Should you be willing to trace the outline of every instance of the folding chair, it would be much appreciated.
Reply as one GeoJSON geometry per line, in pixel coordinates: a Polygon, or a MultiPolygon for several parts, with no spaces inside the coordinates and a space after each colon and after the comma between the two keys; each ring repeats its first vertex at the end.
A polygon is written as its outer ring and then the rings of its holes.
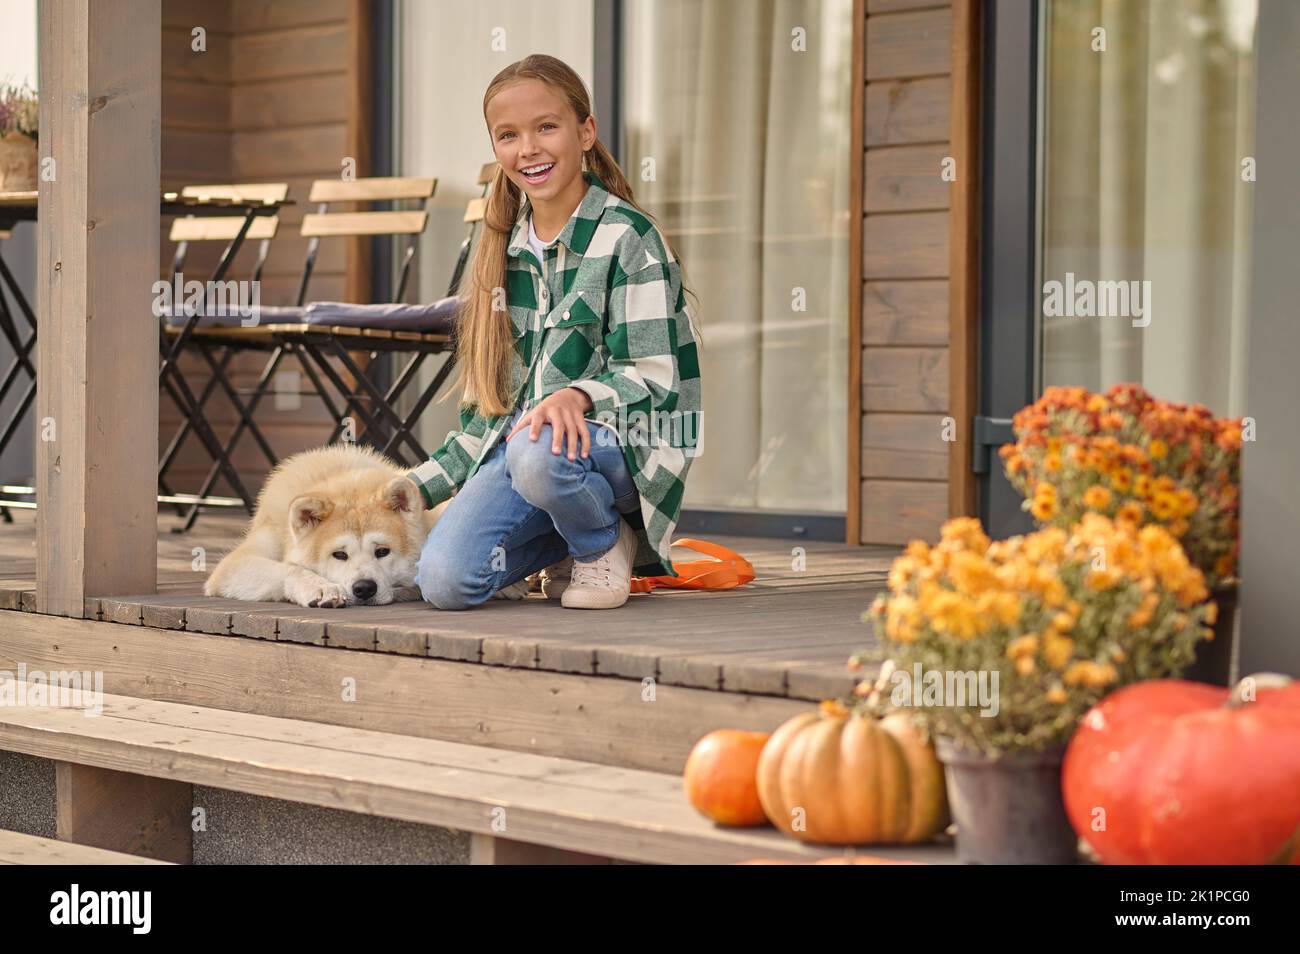
{"type": "MultiPolygon", "coordinates": [[[[436,376],[424,390],[404,419],[396,412],[396,403],[414,377],[425,357],[434,351],[416,353],[382,399],[368,376],[360,383],[366,394],[348,393],[344,416],[350,408],[362,409],[358,399],[368,397],[382,410],[382,417],[398,422],[396,431],[388,431],[384,420],[365,416],[366,432],[376,449],[400,458],[394,451],[403,442],[414,448],[416,455],[413,466],[429,457],[412,433],[412,428],[455,368],[455,319],[460,306],[457,296],[477,228],[485,213],[487,192],[498,164],[490,161],[481,167],[476,179],[482,193],[468,203],[463,219],[469,228],[460,246],[446,296],[428,306],[357,306],[319,301],[308,306],[306,314],[309,323],[318,324],[336,321],[369,328],[388,326],[394,330],[414,330],[445,334],[449,338],[444,348],[447,358],[436,376]]],[[[412,236],[403,261],[395,297],[399,302],[404,295],[416,246],[412,236]]],[[[345,199],[347,194],[338,189],[339,183],[329,180],[330,189],[322,192],[322,197],[345,199]]],[[[334,341],[335,352],[346,367],[349,360],[340,343],[334,341]]],[[[328,375],[330,369],[320,358],[319,350],[315,356],[322,371],[328,375]]],[[[328,443],[337,439],[342,427],[337,425],[328,443]]],[[[379,352],[370,352],[371,367],[379,352]]],[[[342,391],[338,378],[332,378],[332,383],[342,391]]],[[[304,235],[309,224],[304,220],[304,235]]]]}
{"type": "MultiPolygon", "coordinates": [[[[251,327],[238,327],[229,321],[194,329],[192,337],[234,349],[269,351],[271,356],[225,449],[227,457],[239,440],[284,355],[296,354],[314,389],[332,417],[336,424],[326,443],[335,443],[355,411],[367,443],[413,466],[429,457],[412,432],[415,423],[445,382],[454,365],[454,332],[458,302],[455,296],[464,272],[477,226],[484,216],[485,197],[472,199],[462,220],[468,225],[446,297],[428,305],[359,305],[335,302],[314,302],[305,306],[297,320],[279,320],[251,327]],[[368,352],[371,367],[381,354],[409,353],[412,357],[388,389],[382,392],[352,358],[352,352],[368,352]],[[411,384],[424,360],[431,354],[446,354],[447,360],[404,417],[397,412],[396,403],[411,384]],[[354,381],[349,385],[330,363],[329,358],[336,357],[354,381]],[[332,400],[325,380],[344,398],[342,409],[332,400]],[[413,459],[399,452],[403,446],[413,451],[413,459]]],[[[310,201],[320,203],[319,212],[303,217],[302,234],[310,239],[297,301],[304,303],[321,239],[357,236],[406,236],[407,244],[397,284],[397,300],[404,296],[419,238],[427,222],[426,209],[371,212],[329,212],[330,203],[411,200],[427,201],[437,184],[431,179],[366,179],[350,182],[324,179],[313,184],[310,201]]],[[[485,194],[495,168],[495,162],[482,167],[477,181],[485,194]]],[[[208,494],[218,475],[214,466],[201,493],[208,494]]],[[[188,515],[183,530],[191,528],[199,508],[197,504],[188,515]]]]}
{"type": "MultiPolygon", "coordinates": [[[[160,317],[160,348],[164,358],[159,378],[185,419],[165,450],[159,465],[160,502],[176,504],[178,513],[183,513],[185,504],[244,508],[252,514],[253,500],[206,420],[203,409],[218,386],[222,387],[238,413],[242,405],[228,379],[227,368],[236,351],[223,347],[220,359],[214,358],[212,346],[201,340],[180,341],[189,317],[176,301],[171,312],[160,317]],[[210,497],[208,484],[198,495],[175,494],[165,478],[189,432],[196,431],[214,461],[214,471],[224,474],[240,498],[210,497]],[[178,393],[182,385],[189,392],[176,368],[183,347],[193,347],[214,372],[199,396],[178,393]]],[[[196,217],[190,216],[175,218],[168,238],[176,244],[169,281],[174,282],[182,274],[192,243],[216,241],[228,243],[212,278],[224,278],[236,248],[235,239],[261,241],[250,279],[259,282],[272,240],[278,231],[278,215],[259,216],[248,223],[245,216],[196,217]]],[[[288,198],[287,183],[191,185],[180,192],[184,199],[282,203],[288,198]]],[[[276,458],[262,433],[251,419],[243,422],[273,465],[276,458]]],[[[205,300],[205,314],[212,303],[205,300]]],[[[199,322],[210,320],[206,314],[199,322]]]]}
{"type": "MultiPolygon", "coordinates": [[[[0,329],[14,353],[14,358],[0,381],[0,401],[26,376],[28,383],[18,400],[11,416],[0,432],[0,458],[10,443],[36,397],[37,388],[35,355],[36,335],[36,316],[21,287],[4,261],[2,244],[0,247],[0,329]],[[8,300],[9,295],[28,326],[20,333],[8,300]]],[[[10,238],[13,228],[21,221],[36,221],[36,193],[24,193],[0,193],[0,244],[10,238]]],[[[14,521],[9,509],[33,509],[36,505],[29,501],[5,501],[0,501],[0,517],[6,524],[14,521]]],[[[34,487],[3,486],[0,490],[3,494],[34,494],[34,487]]]]}
{"type": "Polygon", "coordinates": [[[461,244],[448,291],[448,296],[457,294],[470,254],[477,227],[484,217],[486,209],[488,191],[498,165],[494,160],[481,166],[476,182],[481,188],[481,196],[470,200],[463,221],[469,225],[468,234],[461,244]]]}

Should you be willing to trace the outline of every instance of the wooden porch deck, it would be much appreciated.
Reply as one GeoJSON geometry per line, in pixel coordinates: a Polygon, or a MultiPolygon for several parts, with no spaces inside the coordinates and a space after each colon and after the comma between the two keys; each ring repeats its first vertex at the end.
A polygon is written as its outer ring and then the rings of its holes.
{"type": "MultiPolygon", "coordinates": [[[[277,603],[248,603],[204,597],[200,591],[206,572],[192,569],[194,547],[203,547],[209,568],[236,543],[246,521],[228,514],[205,516],[189,535],[171,534],[172,514],[159,516],[159,594],[125,594],[88,600],[87,618],[192,632],[337,647],[556,672],[656,680],[660,684],[817,700],[847,693],[855,682],[845,665],[848,655],[871,642],[871,629],[859,618],[883,583],[894,549],[807,542],[799,569],[793,542],[739,537],[716,538],[754,562],[757,579],[741,589],[713,593],[662,590],[633,596],[623,608],[598,614],[570,612],[536,594],[521,602],[495,601],[466,612],[438,612],[422,602],[326,611],[277,603]]],[[[0,608],[35,611],[35,512],[18,510],[12,523],[0,524],[0,608]]]]}
{"type": "MultiPolygon", "coordinates": [[[[419,747],[424,739],[492,750],[509,750],[576,764],[648,771],[675,822],[651,825],[653,846],[679,827],[683,841],[671,851],[603,854],[645,860],[694,862],[754,856],[804,860],[853,854],[860,849],[800,844],[765,829],[736,833],[714,828],[680,801],[680,774],[692,745],[707,731],[723,727],[770,731],[822,698],[847,695],[858,678],[845,667],[849,655],[872,642],[870,627],[859,618],[883,583],[894,549],[808,543],[799,566],[787,541],[734,538],[721,539],[755,563],[756,581],[738,590],[713,593],[662,591],[633,596],[625,607],[603,613],[576,613],[536,595],[520,602],[495,601],[470,611],[447,613],[419,604],[327,610],[211,599],[200,594],[204,572],[191,569],[194,547],[204,547],[209,567],[237,541],[244,521],[228,516],[204,518],[190,535],[172,535],[170,513],[159,520],[159,594],[94,598],[84,620],[35,613],[35,520],[32,511],[15,511],[13,524],[0,524],[0,669],[95,671],[103,675],[104,690],[138,707],[155,705],[204,721],[207,741],[216,722],[253,716],[292,721],[293,733],[374,730],[419,747]],[[725,838],[739,839],[734,847],[714,850],[725,838]]],[[[233,737],[211,777],[167,768],[179,763],[167,745],[159,776],[383,816],[367,778],[357,804],[324,801],[293,791],[251,785],[242,775],[246,733],[233,737]]],[[[883,859],[951,863],[949,838],[927,845],[868,850],[883,859]]],[[[476,796],[475,811],[500,800],[503,789],[490,779],[476,796]]],[[[20,751],[54,759],[48,738],[20,751]]],[[[120,768],[93,760],[75,746],[88,765],[120,768]]],[[[551,844],[535,832],[522,840],[551,844]]]]}
{"type": "MultiPolygon", "coordinates": [[[[238,541],[245,520],[228,514],[205,516],[187,536],[169,532],[176,519],[169,512],[159,516],[159,594],[125,594],[87,600],[87,618],[198,633],[334,647],[555,672],[655,680],[658,684],[815,700],[847,694],[856,680],[845,666],[849,655],[873,641],[870,627],[859,618],[883,583],[895,549],[810,542],[803,544],[802,569],[791,541],[737,537],[715,538],[753,561],[757,579],[740,589],[721,592],[658,591],[633,595],[624,607],[601,613],[573,613],[535,593],[524,601],[495,601],[465,612],[440,612],[423,603],[317,610],[280,603],[250,603],[204,597],[200,589],[207,572],[192,569],[194,547],[203,547],[209,568],[238,541]]],[[[0,524],[0,608],[35,611],[35,512],[18,510],[13,523],[0,524]]]]}

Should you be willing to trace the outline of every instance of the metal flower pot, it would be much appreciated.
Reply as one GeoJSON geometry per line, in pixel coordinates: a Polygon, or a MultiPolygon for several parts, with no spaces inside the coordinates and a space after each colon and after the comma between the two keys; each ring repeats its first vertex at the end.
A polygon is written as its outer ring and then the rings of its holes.
{"type": "Polygon", "coordinates": [[[936,754],[945,767],[946,784],[952,817],[957,826],[956,848],[959,861],[970,864],[1070,864],[1078,862],[1078,839],[1067,819],[1061,788],[1061,766],[1066,746],[1057,746],[1041,751],[1015,750],[993,757],[957,745],[952,738],[936,738],[936,754]]]}
{"type": "Polygon", "coordinates": [[[1233,585],[1214,587],[1210,598],[1217,604],[1218,615],[1213,628],[1214,640],[1197,643],[1195,660],[1183,673],[1181,678],[1226,687],[1232,684],[1230,676],[1233,653],[1233,633],[1237,604],[1237,587],[1233,585]]]}

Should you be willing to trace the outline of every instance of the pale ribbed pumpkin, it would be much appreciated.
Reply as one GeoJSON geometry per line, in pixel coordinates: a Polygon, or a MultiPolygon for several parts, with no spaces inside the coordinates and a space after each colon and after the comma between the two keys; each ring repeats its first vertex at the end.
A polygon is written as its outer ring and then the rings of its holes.
{"type": "Polygon", "coordinates": [[[775,826],[798,840],[828,844],[896,844],[928,841],[947,826],[949,820],[943,769],[933,751],[901,713],[881,719],[851,713],[839,703],[827,700],[817,710],[794,717],[778,728],[763,750],[758,763],[758,793],[765,812],[775,826]]]}

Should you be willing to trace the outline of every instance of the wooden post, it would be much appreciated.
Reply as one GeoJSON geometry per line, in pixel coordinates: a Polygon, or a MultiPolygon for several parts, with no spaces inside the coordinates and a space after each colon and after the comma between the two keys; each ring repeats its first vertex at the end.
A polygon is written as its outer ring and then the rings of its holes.
{"type": "Polygon", "coordinates": [[[37,496],[37,611],[82,618],[85,596],[156,590],[158,419],[158,319],[151,315],[152,284],[159,279],[160,0],[41,0],[39,11],[41,181],[39,185],[37,449],[34,480],[37,496]]]}
{"type": "Polygon", "coordinates": [[[981,0],[954,0],[952,11],[952,59],[950,125],[950,155],[955,160],[956,176],[950,191],[949,230],[949,407],[956,424],[955,439],[949,444],[948,495],[950,517],[977,514],[977,481],[972,469],[973,423],[978,408],[979,338],[979,306],[978,291],[980,264],[979,241],[980,211],[979,201],[981,0]]]}
{"type": "Polygon", "coordinates": [[[471,865],[606,865],[611,863],[611,859],[602,856],[512,840],[480,833],[471,833],[471,865]]]}
{"type": "Polygon", "coordinates": [[[56,765],[56,830],[58,840],[181,864],[192,863],[192,787],[189,783],[143,776],[101,768],[58,761],[56,765]]]}

